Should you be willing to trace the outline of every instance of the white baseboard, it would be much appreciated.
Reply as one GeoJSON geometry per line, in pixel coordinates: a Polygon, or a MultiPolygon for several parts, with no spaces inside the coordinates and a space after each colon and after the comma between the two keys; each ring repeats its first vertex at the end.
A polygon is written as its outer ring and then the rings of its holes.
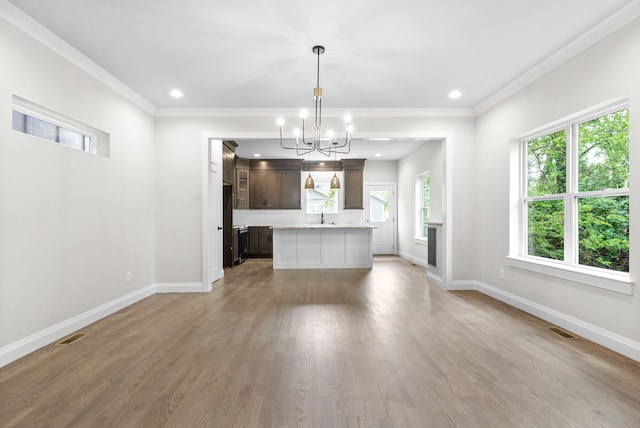
{"type": "Polygon", "coordinates": [[[427,277],[430,281],[431,282],[439,286],[444,289],[449,289],[449,287],[446,287],[442,278],[434,273],[427,270],[427,277]]]}
{"type": "Polygon", "coordinates": [[[202,283],[157,283],[133,292],[78,315],[16,341],[0,348],[0,368],[34,351],[50,344],[66,336],[124,308],[156,293],[182,293],[203,292],[202,283]]]}
{"type": "Polygon", "coordinates": [[[417,258],[405,252],[399,252],[398,255],[403,258],[415,264],[427,269],[427,277],[429,281],[441,287],[441,288],[445,288],[443,278],[435,273],[430,271],[428,265],[427,261],[422,259],[417,258]]]}
{"type": "Polygon", "coordinates": [[[401,257],[417,265],[427,268],[427,261],[415,257],[405,252],[399,251],[398,254],[401,257]]]}
{"type": "Polygon", "coordinates": [[[61,339],[70,334],[120,310],[128,306],[154,294],[157,290],[153,284],[142,289],[133,292],[78,315],[66,320],[14,342],[0,348],[0,368],[34,351],[61,339]]]}
{"type": "Polygon", "coordinates": [[[197,293],[204,292],[202,284],[203,283],[196,282],[192,283],[156,283],[155,286],[156,293],[197,293]]]}
{"type": "Polygon", "coordinates": [[[478,281],[459,281],[467,286],[474,285],[474,288],[464,288],[468,290],[474,289],[494,298],[565,329],[582,337],[596,343],[634,360],[640,362],[640,343],[628,338],[573,317],[529,300],[513,294],[501,289],[478,281]]]}
{"type": "Polygon", "coordinates": [[[473,280],[453,280],[446,289],[449,291],[467,291],[478,290],[477,281],[473,280]]]}

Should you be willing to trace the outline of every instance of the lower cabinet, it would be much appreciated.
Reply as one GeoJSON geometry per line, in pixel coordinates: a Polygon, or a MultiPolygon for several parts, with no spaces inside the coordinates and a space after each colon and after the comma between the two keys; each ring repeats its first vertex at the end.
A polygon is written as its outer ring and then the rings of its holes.
{"type": "Polygon", "coordinates": [[[249,226],[249,257],[265,257],[269,258],[273,256],[273,230],[268,226],[249,226]]]}

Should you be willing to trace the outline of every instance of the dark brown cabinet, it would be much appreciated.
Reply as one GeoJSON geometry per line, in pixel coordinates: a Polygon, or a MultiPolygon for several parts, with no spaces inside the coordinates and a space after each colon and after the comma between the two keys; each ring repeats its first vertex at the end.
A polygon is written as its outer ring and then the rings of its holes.
{"type": "Polygon", "coordinates": [[[364,184],[363,175],[365,159],[344,159],[342,161],[344,172],[344,209],[364,209],[364,184]]]}
{"type": "Polygon", "coordinates": [[[249,200],[251,209],[301,209],[301,182],[300,173],[302,165],[302,160],[280,160],[262,160],[264,161],[251,160],[251,166],[249,176],[249,200]]]}
{"type": "Polygon", "coordinates": [[[250,207],[253,209],[278,209],[282,208],[282,195],[283,191],[281,181],[282,175],[281,171],[267,170],[252,170],[250,176],[250,207]]]}
{"type": "Polygon", "coordinates": [[[250,189],[249,184],[250,168],[249,159],[236,158],[236,181],[235,192],[236,200],[235,209],[249,209],[250,203],[249,196],[250,198],[250,189]]]}
{"type": "Polygon", "coordinates": [[[233,141],[223,141],[223,158],[222,160],[223,172],[222,176],[223,182],[234,187],[236,179],[235,178],[236,173],[235,168],[235,149],[238,145],[233,141]]]}
{"type": "Polygon", "coordinates": [[[249,257],[273,257],[273,230],[268,226],[249,226],[249,257]]]}
{"type": "Polygon", "coordinates": [[[301,209],[301,174],[300,169],[297,170],[285,170],[281,171],[281,209],[301,209]]]}

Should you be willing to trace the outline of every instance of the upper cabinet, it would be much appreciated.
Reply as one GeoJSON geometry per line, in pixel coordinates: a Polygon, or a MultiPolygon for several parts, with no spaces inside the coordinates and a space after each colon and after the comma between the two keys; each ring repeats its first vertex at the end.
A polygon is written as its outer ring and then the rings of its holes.
{"type": "Polygon", "coordinates": [[[250,209],[278,209],[282,208],[282,194],[284,190],[281,183],[282,172],[278,170],[251,170],[250,177],[250,209]]]}
{"type": "Polygon", "coordinates": [[[364,209],[364,184],[363,175],[365,159],[344,159],[342,160],[344,179],[344,209],[364,209]]]}
{"type": "Polygon", "coordinates": [[[235,186],[236,177],[235,179],[236,172],[235,169],[235,149],[238,145],[233,141],[223,141],[223,176],[222,178],[224,183],[233,186],[235,186]]]}
{"type": "Polygon", "coordinates": [[[252,209],[301,209],[301,174],[302,160],[296,159],[258,160],[251,159],[250,163],[249,180],[249,207],[252,209]]]}
{"type": "Polygon", "coordinates": [[[249,209],[250,201],[250,190],[249,185],[250,167],[250,163],[248,159],[240,158],[236,158],[236,189],[235,187],[236,200],[235,209],[249,209]]]}

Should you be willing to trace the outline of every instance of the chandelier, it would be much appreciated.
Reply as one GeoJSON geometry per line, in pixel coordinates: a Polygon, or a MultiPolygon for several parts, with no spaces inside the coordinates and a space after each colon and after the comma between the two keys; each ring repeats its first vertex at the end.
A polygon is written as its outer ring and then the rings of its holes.
{"type": "Polygon", "coordinates": [[[317,56],[317,83],[314,89],[315,109],[315,115],[312,135],[305,134],[305,120],[307,116],[306,110],[302,110],[300,114],[302,122],[301,131],[295,128],[293,132],[294,138],[290,141],[285,141],[284,136],[284,119],[279,118],[278,121],[280,136],[280,144],[283,149],[296,150],[297,156],[303,156],[316,151],[328,157],[339,154],[348,154],[350,150],[352,127],[350,123],[351,119],[348,115],[344,118],[346,125],[345,135],[344,139],[338,140],[331,129],[323,135],[322,128],[322,89],[319,84],[320,60],[320,55],[325,52],[325,47],[317,45],[312,48],[312,52],[317,56]]]}

